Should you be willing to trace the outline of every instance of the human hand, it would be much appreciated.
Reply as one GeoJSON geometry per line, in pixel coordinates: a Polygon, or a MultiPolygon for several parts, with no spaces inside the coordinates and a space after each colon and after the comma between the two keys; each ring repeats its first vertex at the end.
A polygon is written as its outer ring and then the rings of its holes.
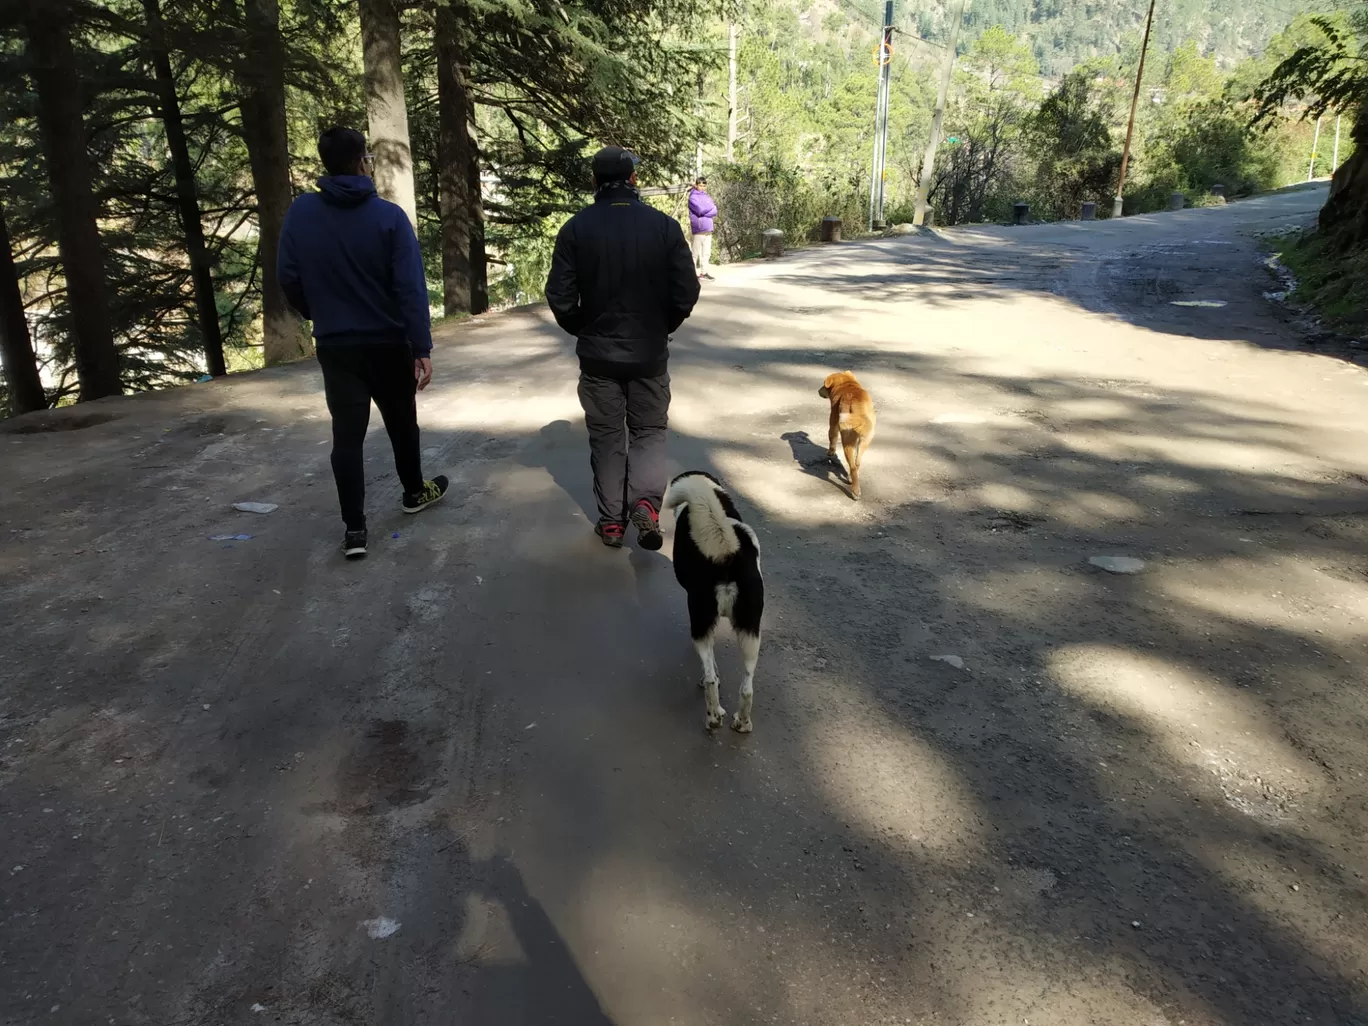
{"type": "Polygon", "coordinates": [[[432,379],[433,372],[431,359],[427,357],[415,358],[415,375],[418,391],[425,389],[432,379]]]}

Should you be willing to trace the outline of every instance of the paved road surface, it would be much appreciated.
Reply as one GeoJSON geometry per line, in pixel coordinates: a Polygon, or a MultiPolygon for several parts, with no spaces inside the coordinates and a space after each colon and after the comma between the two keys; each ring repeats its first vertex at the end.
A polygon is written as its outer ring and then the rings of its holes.
{"type": "MultiPolygon", "coordinates": [[[[451,500],[418,518],[402,518],[382,434],[370,443],[374,549],[364,565],[340,560],[319,375],[312,364],[13,422],[0,437],[0,618],[0,1023],[661,1025],[1243,1026],[1368,1024],[1364,644],[1368,597],[1368,377],[1346,349],[1309,346],[1276,314],[1250,234],[1306,224],[1322,195],[1304,190],[1210,210],[1099,224],[980,230],[798,253],[776,263],[724,267],[675,345],[673,462],[726,478],[761,536],[771,597],[752,737],[706,733],[683,603],[664,554],[605,551],[590,534],[592,504],[569,345],[536,311],[499,316],[443,334],[436,387],[421,398],[428,467],[454,477],[451,500]],[[824,373],[853,368],[877,396],[881,417],[861,504],[851,503],[822,462],[824,373]],[[1101,554],[1144,559],[1139,576],[1114,576],[1087,563],[1101,554]],[[279,503],[267,517],[232,512],[237,499],[279,503]]],[[[723,648],[724,693],[734,695],[738,656],[723,648]]]]}

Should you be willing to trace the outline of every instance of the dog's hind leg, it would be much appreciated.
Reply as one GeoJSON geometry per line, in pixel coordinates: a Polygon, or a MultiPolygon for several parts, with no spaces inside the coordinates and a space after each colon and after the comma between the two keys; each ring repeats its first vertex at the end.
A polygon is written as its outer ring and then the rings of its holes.
{"type": "Polygon", "coordinates": [[[750,733],[753,728],[751,717],[753,694],[753,677],[758,661],[761,644],[761,635],[746,631],[738,631],[737,635],[742,654],[744,669],[744,677],[739,691],[737,711],[732,720],[732,728],[741,733],[750,733]]]}
{"type": "Polygon", "coordinates": [[[860,443],[857,435],[853,432],[842,432],[842,441],[847,464],[852,498],[858,500],[861,496],[859,473],[862,454],[860,443]]]}
{"type": "Polygon", "coordinates": [[[702,686],[705,693],[705,726],[710,730],[720,727],[725,717],[725,711],[720,704],[719,683],[714,646],[715,632],[718,620],[718,607],[715,593],[696,591],[690,592],[688,603],[691,635],[702,665],[703,675],[702,686]]]}
{"type": "Polygon", "coordinates": [[[702,686],[705,694],[705,725],[708,730],[716,729],[721,726],[726,714],[720,703],[720,684],[717,672],[714,645],[714,634],[710,632],[705,637],[693,639],[702,664],[703,672],[702,686]]]}

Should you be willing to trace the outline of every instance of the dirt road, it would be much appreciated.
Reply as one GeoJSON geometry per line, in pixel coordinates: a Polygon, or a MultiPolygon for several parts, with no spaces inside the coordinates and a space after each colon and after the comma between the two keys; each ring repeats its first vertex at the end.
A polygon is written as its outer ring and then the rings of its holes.
{"type": "MultiPolygon", "coordinates": [[[[675,345],[673,461],[727,479],[762,539],[770,600],[751,737],[706,733],[683,603],[665,553],[608,552],[591,536],[592,500],[569,343],[536,311],[497,316],[441,337],[436,386],[420,400],[428,468],[453,475],[451,500],[416,518],[401,517],[382,433],[369,445],[373,548],[364,564],[342,562],[318,372],[311,364],[8,423],[0,437],[0,1023],[17,1024],[657,1024],[1241,1026],[1368,1024],[1368,795],[1364,647],[1368,610],[1368,376],[1346,350],[1309,347],[1273,308],[1251,234],[1307,223],[1319,191],[1114,223],[975,230],[799,253],[775,263],[724,267],[675,345]],[[854,369],[879,401],[880,425],[855,505],[821,463],[826,413],[816,389],[829,369],[854,369]],[[1102,555],[1143,560],[1139,574],[1113,574],[1088,562],[1102,555]],[[279,504],[268,516],[232,511],[240,499],[279,504]]],[[[724,704],[734,699],[739,663],[730,641],[722,649],[724,704]]]]}

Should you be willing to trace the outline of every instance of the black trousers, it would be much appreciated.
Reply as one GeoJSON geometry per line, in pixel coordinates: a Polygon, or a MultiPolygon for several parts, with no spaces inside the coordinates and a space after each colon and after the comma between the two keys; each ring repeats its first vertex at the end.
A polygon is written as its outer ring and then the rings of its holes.
{"type": "Polygon", "coordinates": [[[600,523],[623,523],[638,502],[646,498],[658,512],[667,482],[666,445],[671,382],[667,373],[656,377],[621,380],[580,373],[578,392],[590,438],[591,462],[600,523]]]}
{"type": "Polygon", "coordinates": [[[378,343],[318,347],[317,357],[323,373],[327,405],[332,418],[333,442],[331,461],[344,521],[348,530],[365,529],[363,446],[368,426],[372,399],[380,412],[392,445],[397,473],[405,493],[419,493],[423,485],[416,407],[415,359],[410,348],[406,344],[378,343]]]}

